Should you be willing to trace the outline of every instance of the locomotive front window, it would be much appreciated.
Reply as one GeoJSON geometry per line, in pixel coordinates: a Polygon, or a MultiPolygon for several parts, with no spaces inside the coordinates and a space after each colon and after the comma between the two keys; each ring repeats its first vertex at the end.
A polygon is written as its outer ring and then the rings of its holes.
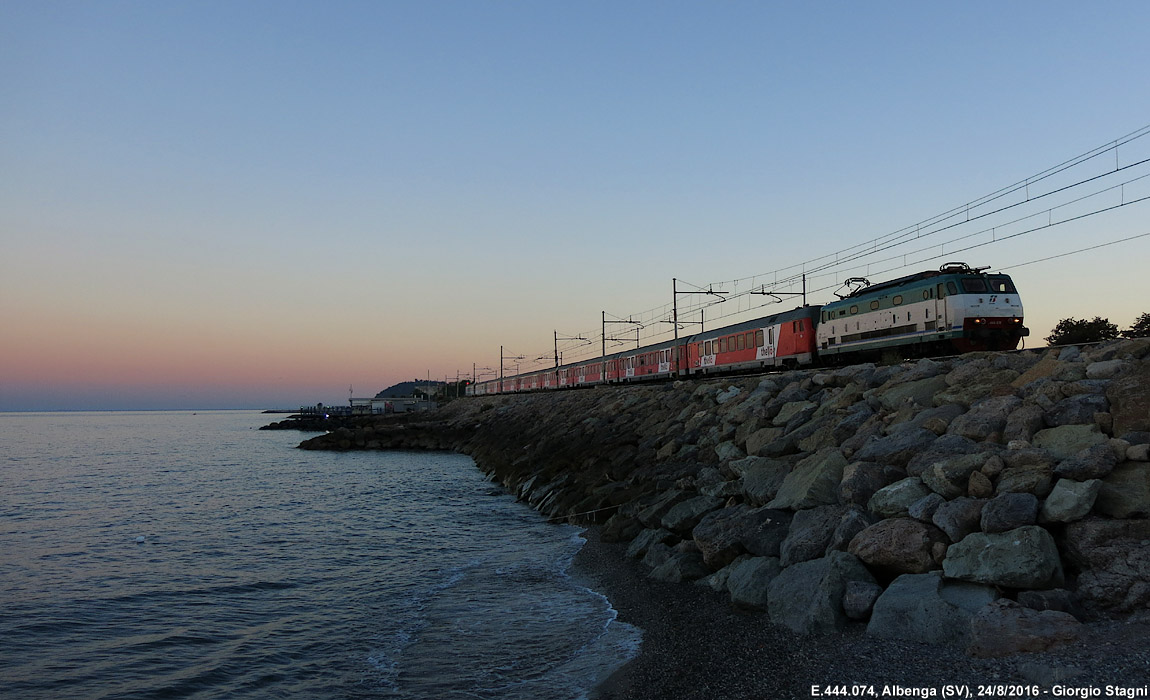
{"type": "Polygon", "coordinates": [[[979,278],[963,278],[961,281],[963,291],[967,293],[983,293],[988,291],[986,280],[979,278]]]}
{"type": "Polygon", "coordinates": [[[1017,293],[1015,288],[1010,278],[1003,276],[1001,277],[990,277],[988,281],[992,292],[1001,293],[1017,293]]]}
{"type": "Polygon", "coordinates": [[[951,295],[959,293],[956,284],[952,281],[948,281],[946,284],[947,293],[951,295]]]}

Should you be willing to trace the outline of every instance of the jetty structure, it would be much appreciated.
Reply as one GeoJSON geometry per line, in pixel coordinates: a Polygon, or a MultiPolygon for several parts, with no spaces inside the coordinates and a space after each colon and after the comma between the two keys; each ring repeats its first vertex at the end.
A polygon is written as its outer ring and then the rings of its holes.
{"type": "Polygon", "coordinates": [[[882,366],[868,364],[696,381],[461,399],[428,413],[387,418],[367,416],[299,445],[308,450],[433,449],[465,452],[493,480],[553,520],[597,525],[601,540],[627,543],[627,554],[645,563],[652,578],[706,585],[728,597],[732,605],[763,612],[770,622],[807,635],[863,627],[868,637],[960,647],[973,657],[994,657],[1056,648],[1076,640],[1088,623],[1146,617],[1150,596],[1150,338],[1015,352],[986,352],[882,366]]]}

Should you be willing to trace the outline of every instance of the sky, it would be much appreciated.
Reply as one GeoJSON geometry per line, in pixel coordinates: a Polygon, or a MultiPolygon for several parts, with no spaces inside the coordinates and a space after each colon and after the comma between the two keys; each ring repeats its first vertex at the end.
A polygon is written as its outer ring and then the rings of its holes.
{"type": "MultiPolygon", "coordinates": [[[[824,265],[868,245],[877,251],[860,272],[876,282],[959,260],[1012,274],[1024,301],[1032,348],[1063,318],[1106,317],[1123,329],[1150,308],[1150,201],[1150,165],[1148,89],[1150,2],[636,2],[140,1],[0,0],[0,410],[284,408],[370,395],[400,381],[498,372],[502,347],[507,369],[548,366],[558,337],[566,359],[599,354],[603,318],[642,320],[642,342],[668,338],[671,301],[710,326],[791,308],[745,291],[808,271],[809,303],[830,302],[834,286],[860,270],[824,265]],[[671,294],[675,289],[725,289],[732,301],[700,310],[716,296],[671,294]],[[889,250],[877,243],[909,228],[919,239],[889,250]],[[1038,175],[1090,152],[1096,156],[1046,179],[1038,175]],[[993,202],[980,198],[1026,182],[993,202]]],[[[606,335],[634,334],[634,324],[611,324],[606,335]]]]}

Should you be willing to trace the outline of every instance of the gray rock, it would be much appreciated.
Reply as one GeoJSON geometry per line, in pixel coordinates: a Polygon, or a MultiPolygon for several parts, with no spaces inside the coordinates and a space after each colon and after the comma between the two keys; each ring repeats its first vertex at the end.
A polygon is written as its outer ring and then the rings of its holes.
{"type": "Polygon", "coordinates": [[[720,442],[715,448],[716,454],[721,462],[730,462],[742,459],[746,456],[740,448],[732,441],[728,441],[720,442]]]}
{"type": "Polygon", "coordinates": [[[852,504],[865,506],[878,490],[906,476],[904,472],[896,467],[870,462],[855,461],[850,463],[844,468],[842,478],[839,485],[839,502],[846,504],[852,504]]]}
{"type": "Polygon", "coordinates": [[[783,569],[776,557],[753,557],[734,565],[727,579],[727,588],[730,593],[732,602],[737,606],[761,610],[766,610],[768,606],[768,591],[771,583],[783,569]]]}
{"type": "Polygon", "coordinates": [[[1040,512],[1040,520],[1044,522],[1072,522],[1084,518],[1092,509],[1102,486],[1102,482],[1096,479],[1080,482],[1067,479],[1060,479],[1055,485],[1051,493],[1043,503],[1040,512]]]}
{"type": "Polygon", "coordinates": [[[1081,629],[1081,623],[1068,613],[1053,611],[1035,611],[1008,600],[997,600],[975,615],[971,622],[971,639],[966,653],[979,658],[999,657],[1024,652],[1039,652],[1067,644],[1077,639],[1081,629]]]}
{"type": "Polygon", "coordinates": [[[1036,523],[1038,510],[1038,498],[1030,493],[1003,493],[988,501],[982,509],[981,520],[981,530],[986,533],[1000,533],[1036,523]]]}
{"type": "Polygon", "coordinates": [[[1112,472],[1102,480],[1102,484],[1095,503],[1095,510],[1101,514],[1120,519],[1150,517],[1150,463],[1142,462],[1123,462],[1116,466],[1112,472]]]}
{"type": "Polygon", "coordinates": [[[676,541],[678,539],[671,531],[661,529],[648,529],[641,532],[629,545],[626,553],[629,558],[642,559],[646,554],[648,549],[654,544],[665,544],[676,541]]]}
{"type": "Polygon", "coordinates": [[[998,396],[984,399],[975,403],[968,412],[956,418],[950,423],[947,432],[965,437],[975,441],[985,441],[993,435],[1002,435],[1010,415],[1022,404],[1022,400],[1014,396],[998,396]]]}
{"type": "Polygon", "coordinates": [[[1147,462],[1150,461],[1150,444],[1134,444],[1129,446],[1126,451],[1125,459],[1129,461],[1147,462]]]}
{"type": "Polygon", "coordinates": [[[851,540],[848,551],[873,570],[886,574],[920,573],[939,568],[933,557],[934,544],[943,541],[943,533],[933,526],[908,518],[894,518],[880,521],[862,531],[851,540]]]}
{"type": "Polygon", "coordinates": [[[782,427],[786,426],[797,416],[805,415],[809,418],[818,407],[815,403],[803,400],[801,401],[793,401],[782,405],[779,412],[772,421],[772,424],[777,427],[782,427]]]}
{"type": "Polygon", "coordinates": [[[876,583],[861,581],[848,581],[843,595],[843,609],[846,616],[853,620],[865,620],[869,617],[878,598],[883,593],[883,588],[876,583]]]}
{"type": "Polygon", "coordinates": [[[1109,412],[1109,401],[1104,395],[1096,394],[1079,394],[1062,399],[1052,408],[1045,413],[1044,418],[1047,425],[1051,427],[1082,424],[1094,424],[1094,413],[1104,413],[1109,412]]]}
{"type": "Polygon", "coordinates": [[[736,386],[729,386],[727,389],[716,394],[715,399],[717,404],[721,405],[725,404],[738,396],[741,392],[740,388],[736,386]]]}
{"type": "Polygon", "coordinates": [[[1034,434],[1045,427],[1044,415],[1045,411],[1039,406],[1032,404],[1025,404],[1020,406],[1009,415],[1002,432],[1003,441],[1007,442],[1018,439],[1029,441],[1033,438],[1034,434]]]}
{"type": "Polygon", "coordinates": [[[849,510],[843,515],[835,529],[827,546],[826,554],[832,551],[846,551],[851,540],[860,532],[876,522],[874,518],[856,506],[851,506],[849,510]]]}
{"type": "Polygon", "coordinates": [[[1111,404],[1110,412],[1113,417],[1113,434],[1120,435],[1135,431],[1150,431],[1150,369],[1144,361],[1137,369],[1112,380],[1106,394],[1111,404]]]}
{"type": "Polygon", "coordinates": [[[1120,373],[1128,364],[1125,360],[1115,359],[1097,362],[1093,362],[1087,365],[1086,374],[1089,379],[1111,379],[1120,373]]]}
{"type": "Polygon", "coordinates": [[[908,515],[909,507],[932,492],[918,477],[909,477],[893,483],[877,491],[868,502],[867,509],[882,518],[903,517],[908,515]]]}
{"type": "Polygon", "coordinates": [[[772,508],[781,508],[797,510],[838,503],[838,487],[847,462],[841,451],[833,447],[822,450],[799,462],[785,478],[775,498],[767,505],[772,508]]]}
{"type": "Polygon", "coordinates": [[[740,542],[749,554],[757,556],[779,557],[781,544],[788,533],[792,514],[788,512],[775,510],[763,507],[755,510],[751,515],[755,523],[754,527],[748,529],[741,537],[740,542]]]}
{"type": "Polygon", "coordinates": [[[932,518],[932,522],[945,533],[951,542],[959,542],[968,535],[979,530],[982,510],[986,503],[985,499],[979,499],[960,497],[943,504],[936,510],[932,518]]]}
{"type": "Polygon", "coordinates": [[[868,636],[940,645],[947,644],[965,645],[969,639],[970,621],[974,614],[995,599],[997,595],[993,587],[970,583],[945,581],[939,571],[920,574],[905,574],[896,578],[875,603],[866,632],[868,636]]]}
{"type": "Polygon", "coordinates": [[[670,490],[665,493],[651,505],[639,511],[638,518],[643,524],[649,527],[660,527],[663,516],[674,506],[690,498],[692,494],[679,490],[670,490]]]}
{"type": "Polygon", "coordinates": [[[769,427],[765,427],[756,431],[746,438],[746,451],[748,455],[757,456],[765,456],[764,451],[767,446],[783,436],[784,432],[783,428],[769,427]]]}
{"type": "Polygon", "coordinates": [[[646,552],[642,558],[642,562],[651,569],[657,568],[676,555],[676,551],[666,544],[660,543],[653,543],[647,548],[646,552]]]}
{"type": "Polygon", "coordinates": [[[1070,523],[1066,526],[1064,550],[1068,563],[1080,570],[1076,583],[1079,596],[1091,606],[1111,612],[1123,613],[1146,608],[1150,600],[1150,520],[1114,520],[1091,518],[1070,523]]]}
{"type": "MultiPolygon", "coordinates": [[[[1010,388],[1011,383],[1020,376],[1017,371],[1010,369],[992,369],[979,373],[968,382],[953,383],[948,390],[941,392],[934,397],[935,406],[950,403],[956,403],[969,406],[991,394],[999,388],[1010,388]]],[[[948,382],[958,369],[947,376],[948,382]]]]}
{"type": "Polygon", "coordinates": [[[662,519],[661,523],[663,527],[671,531],[685,535],[691,532],[704,515],[723,506],[723,499],[706,496],[698,496],[682,502],[672,507],[662,519]]]}
{"type": "Polygon", "coordinates": [[[1047,588],[1061,585],[1063,576],[1060,557],[1052,536],[1043,527],[1032,525],[1001,533],[973,533],[948,549],[942,566],[946,577],[1011,588],[1047,588]]]}
{"type": "Polygon", "coordinates": [[[1032,443],[1035,447],[1047,450],[1058,459],[1067,459],[1090,447],[1107,442],[1107,438],[1092,421],[1090,425],[1064,425],[1039,431],[1034,436],[1032,443]]]}
{"type": "Polygon", "coordinates": [[[875,391],[881,405],[888,410],[896,410],[906,402],[912,402],[923,407],[931,407],[934,396],[938,393],[946,390],[947,386],[944,376],[935,376],[914,381],[894,383],[898,380],[893,380],[885,387],[881,387],[875,391]]]}
{"type": "MultiPolygon", "coordinates": [[[[749,551],[747,543],[760,536],[764,527],[770,528],[772,523],[776,523],[775,528],[782,531],[776,535],[780,541],[786,535],[787,529],[785,524],[791,517],[786,513],[764,509],[755,509],[747,505],[742,504],[715,510],[704,516],[692,531],[692,538],[710,569],[721,569],[739,556],[749,551]]],[[[775,555],[779,545],[775,544],[775,555]]]]}
{"type": "Polygon", "coordinates": [[[1045,498],[1050,492],[1053,487],[1054,478],[1052,467],[1037,465],[1007,468],[999,477],[995,492],[999,494],[1012,493],[1021,493],[1032,494],[1038,498],[1045,498]]]}
{"type": "Polygon", "coordinates": [[[926,429],[936,434],[942,434],[956,418],[963,415],[967,410],[962,406],[957,404],[948,404],[940,407],[931,408],[917,412],[913,417],[908,420],[891,425],[888,429],[888,433],[892,434],[898,431],[910,429],[926,429]]]}
{"type": "Polygon", "coordinates": [[[846,511],[845,506],[835,505],[828,505],[796,512],[791,522],[789,533],[780,548],[780,563],[784,568],[803,561],[820,558],[825,554],[835,531],[846,511]]]}
{"type": "Polygon", "coordinates": [[[1059,463],[1054,469],[1054,475],[1061,477],[1081,481],[1103,478],[1113,471],[1119,460],[1113,449],[1107,444],[1099,444],[1083,450],[1073,457],[1059,463]]]}
{"type": "Polygon", "coordinates": [[[923,451],[939,437],[932,432],[924,429],[910,429],[899,431],[886,437],[873,440],[862,446],[854,456],[857,460],[904,466],[917,454],[923,451]]]}
{"type": "Polygon", "coordinates": [[[748,501],[755,505],[764,505],[774,499],[787,476],[793,468],[792,463],[782,460],[776,460],[760,457],[747,458],[760,461],[745,472],[742,480],[743,492],[748,501]]]}
{"type": "Polygon", "coordinates": [[[989,456],[1002,449],[997,445],[986,443],[977,443],[970,439],[957,435],[947,435],[939,437],[929,445],[927,449],[914,455],[906,465],[907,474],[911,476],[918,476],[930,466],[938,461],[945,460],[961,455],[979,453],[989,456]]]}
{"type": "Polygon", "coordinates": [[[942,504],[946,503],[946,499],[937,493],[931,493],[912,504],[908,509],[908,515],[912,518],[921,522],[932,522],[933,515],[942,504]]]}
{"type": "Polygon", "coordinates": [[[952,499],[966,494],[968,481],[972,473],[982,467],[986,460],[985,455],[978,453],[959,455],[936,462],[925,469],[921,475],[921,479],[931,490],[947,499],[952,499]]]}
{"type": "Polygon", "coordinates": [[[874,579],[862,564],[852,555],[842,552],[834,552],[820,559],[800,563],[785,569],[771,582],[768,592],[768,610],[772,621],[800,634],[839,631],[848,621],[841,605],[847,582],[853,580],[873,583],[874,579]]]}
{"type": "Polygon", "coordinates": [[[711,573],[710,569],[704,563],[701,555],[696,552],[675,553],[647,575],[654,579],[674,583],[697,580],[711,573]]]}

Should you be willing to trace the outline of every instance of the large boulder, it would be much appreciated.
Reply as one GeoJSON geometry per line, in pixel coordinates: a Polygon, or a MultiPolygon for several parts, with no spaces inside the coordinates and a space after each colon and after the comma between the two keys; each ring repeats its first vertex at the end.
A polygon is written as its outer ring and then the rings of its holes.
{"type": "Polygon", "coordinates": [[[1102,478],[1110,474],[1118,462],[1118,457],[1109,444],[1101,443],[1081,451],[1070,459],[1064,460],[1055,467],[1054,474],[1060,477],[1081,481],[1102,478]]]}
{"type": "Polygon", "coordinates": [[[1059,459],[1069,459],[1083,450],[1096,445],[1106,443],[1108,439],[1095,423],[1087,425],[1063,425],[1042,430],[1035,434],[1032,441],[1034,447],[1045,449],[1059,459]]]}
{"type": "Polygon", "coordinates": [[[842,478],[839,485],[839,501],[844,504],[852,504],[865,506],[877,491],[906,476],[902,470],[893,466],[869,462],[855,461],[850,463],[844,468],[842,478]]]}
{"type": "Polygon", "coordinates": [[[874,583],[874,579],[863,564],[850,554],[836,551],[822,558],[797,564],[785,569],[771,582],[768,592],[768,608],[771,620],[801,634],[838,631],[846,624],[847,618],[841,605],[847,582],[853,580],[874,583]]]}
{"type": "Polygon", "coordinates": [[[787,537],[782,543],[780,549],[780,563],[784,568],[800,562],[822,557],[825,553],[836,529],[846,511],[846,506],[829,505],[795,512],[787,537]]]}
{"type": "Polygon", "coordinates": [[[672,583],[679,583],[687,581],[693,581],[709,574],[711,571],[704,563],[701,555],[697,552],[677,552],[647,574],[651,578],[672,583]]]}
{"type": "Polygon", "coordinates": [[[1095,508],[1098,513],[1116,518],[1143,518],[1150,517],[1150,463],[1142,462],[1123,462],[1114,468],[1112,472],[1102,480],[1102,485],[1095,502],[1095,508]]]}
{"type": "Polygon", "coordinates": [[[1039,652],[1067,644],[1077,639],[1083,625],[1069,613],[1050,610],[1040,611],[1031,609],[1009,600],[997,600],[984,608],[973,617],[970,626],[970,641],[967,652],[973,656],[984,658],[1005,656],[1023,652],[1039,652]]]}
{"type": "MultiPolygon", "coordinates": [[[[736,557],[749,551],[748,544],[757,538],[761,539],[764,530],[774,529],[776,537],[780,540],[786,535],[790,514],[763,508],[756,509],[743,504],[712,511],[703,517],[692,531],[691,535],[705,562],[711,568],[717,570],[732,562],[736,557]]],[[[776,554],[779,545],[775,544],[776,554]]]]}
{"type": "Polygon", "coordinates": [[[922,472],[921,479],[931,490],[947,499],[952,499],[966,494],[968,489],[968,482],[971,474],[980,469],[986,460],[985,455],[980,453],[959,455],[936,462],[922,472]]]}
{"type": "Polygon", "coordinates": [[[932,517],[932,522],[945,533],[951,542],[959,542],[968,535],[979,530],[982,511],[987,502],[985,499],[960,497],[940,505],[935,511],[932,517]]]}
{"type": "Polygon", "coordinates": [[[1039,515],[1041,522],[1072,522],[1084,518],[1091,510],[1101,489],[1102,482],[1096,479],[1081,482],[1068,479],[1060,479],[1055,485],[1051,493],[1043,503],[1039,515]]]}
{"type": "Polygon", "coordinates": [[[629,558],[642,559],[646,554],[649,548],[656,544],[666,544],[675,542],[678,538],[671,532],[665,529],[659,528],[653,528],[644,530],[632,540],[627,549],[626,553],[629,558]]]}
{"type": "Polygon", "coordinates": [[[933,644],[952,644],[965,645],[969,638],[970,621],[975,613],[997,598],[997,593],[992,586],[956,581],[946,581],[939,571],[920,574],[905,574],[896,578],[875,603],[866,632],[868,636],[933,644]]]}
{"type": "Polygon", "coordinates": [[[902,381],[894,380],[874,391],[882,407],[888,410],[896,410],[906,402],[912,402],[923,407],[931,407],[935,395],[947,389],[946,381],[944,376],[939,375],[920,379],[913,381],[902,381]]]}
{"type": "Polygon", "coordinates": [[[1136,371],[1114,378],[1109,385],[1106,395],[1110,403],[1110,411],[1113,421],[1113,434],[1118,436],[1137,431],[1150,431],[1150,367],[1143,362],[1136,371]]]}
{"type": "Polygon", "coordinates": [[[973,533],[957,543],[950,546],[942,563],[946,577],[1010,588],[1048,588],[1062,585],[1063,573],[1059,553],[1051,534],[1040,526],[1032,525],[1001,533],[973,533]]]}
{"type": "Polygon", "coordinates": [[[932,492],[918,477],[906,477],[876,491],[867,504],[867,509],[878,516],[884,518],[904,517],[908,515],[909,508],[916,502],[932,492]]]}
{"type": "Polygon", "coordinates": [[[685,535],[689,534],[693,529],[706,514],[719,508],[723,505],[723,499],[707,496],[698,496],[681,502],[672,507],[663,517],[661,521],[662,526],[670,531],[685,535]]]}
{"type": "Polygon", "coordinates": [[[1077,394],[1061,400],[1045,413],[1044,418],[1047,425],[1051,427],[1070,425],[1087,425],[1094,424],[1094,414],[1099,413],[1108,413],[1110,407],[1109,400],[1102,394],[1077,394]]]}
{"type": "Polygon", "coordinates": [[[1064,548],[1068,563],[1079,570],[1077,581],[1077,591],[1082,600],[1094,607],[1115,612],[1128,612],[1145,608],[1150,602],[1150,536],[1150,520],[1114,520],[1092,518],[1070,523],[1066,526],[1064,548]]]}
{"type": "Polygon", "coordinates": [[[894,518],[880,521],[858,533],[849,544],[848,551],[873,570],[889,575],[909,573],[920,573],[939,568],[933,555],[935,545],[944,540],[943,534],[936,527],[908,518],[894,518]]]}
{"type": "Polygon", "coordinates": [[[793,468],[793,463],[789,461],[762,457],[750,457],[730,463],[731,467],[742,474],[742,485],[743,493],[749,502],[756,505],[764,505],[775,497],[784,480],[793,468]]]}
{"type": "Polygon", "coordinates": [[[1037,497],[1030,493],[1011,493],[1007,492],[999,495],[988,501],[982,509],[980,525],[982,531],[986,533],[1000,533],[1036,523],[1039,503],[1037,497]]]}
{"type": "Polygon", "coordinates": [[[768,591],[771,583],[783,569],[776,557],[753,557],[734,564],[727,579],[727,586],[732,602],[737,606],[766,611],[768,603],[768,591]]]}
{"type": "Polygon", "coordinates": [[[915,429],[901,430],[883,438],[874,439],[861,447],[852,457],[857,460],[875,462],[900,466],[904,466],[917,454],[923,451],[939,437],[928,429],[915,429]]]}
{"type": "Polygon", "coordinates": [[[834,447],[828,447],[799,462],[785,478],[774,499],[767,505],[772,508],[797,510],[838,503],[838,488],[847,462],[841,451],[834,447]]]}
{"type": "Polygon", "coordinates": [[[950,422],[947,432],[981,442],[993,436],[1001,437],[1009,417],[1016,408],[1022,404],[1022,400],[1015,395],[989,397],[980,401],[973,405],[969,411],[950,422]]]}

